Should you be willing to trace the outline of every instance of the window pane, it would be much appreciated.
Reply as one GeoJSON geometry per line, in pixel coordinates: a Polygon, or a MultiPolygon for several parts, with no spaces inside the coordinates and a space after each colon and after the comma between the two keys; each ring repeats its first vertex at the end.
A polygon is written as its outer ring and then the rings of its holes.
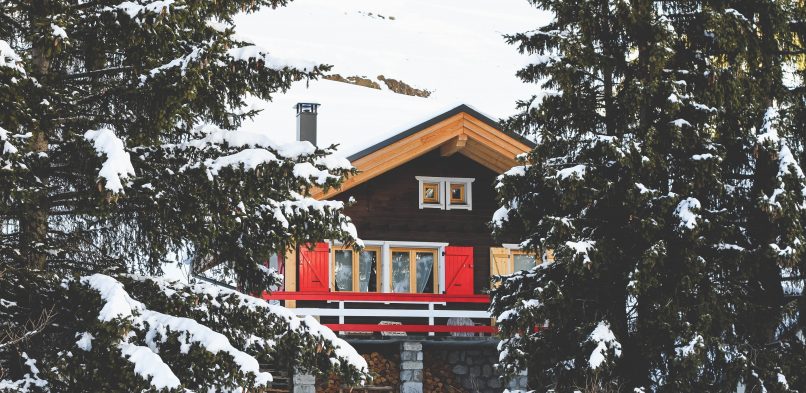
{"type": "Polygon", "coordinates": [[[349,250],[335,250],[335,289],[338,291],[353,291],[353,276],[352,255],[353,251],[349,250]]]}
{"type": "Polygon", "coordinates": [[[273,254],[269,257],[268,266],[269,268],[275,270],[273,271],[279,272],[278,254],[273,254]]]}
{"type": "Polygon", "coordinates": [[[392,292],[410,292],[410,257],[408,252],[392,252],[392,292]]]}
{"type": "Polygon", "coordinates": [[[514,254],[513,257],[514,271],[525,270],[529,270],[536,265],[536,261],[535,256],[526,254],[514,254]]]}
{"type": "Polygon", "coordinates": [[[451,204],[466,204],[465,189],[465,184],[451,184],[450,189],[450,200],[451,204]]]}
{"type": "Polygon", "coordinates": [[[440,187],[439,183],[423,183],[423,203],[437,204],[440,203],[440,187]]]}
{"type": "Polygon", "coordinates": [[[377,292],[377,251],[364,250],[359,255],[359,286],[358,290],[361,292],[377,292]]]}
{"type": "Polygon", "coordinates": [[[434,293],[433,282],[434,254],[430,252],[416,252],[416,278],[417,292],[422,293],[434,293]]]}

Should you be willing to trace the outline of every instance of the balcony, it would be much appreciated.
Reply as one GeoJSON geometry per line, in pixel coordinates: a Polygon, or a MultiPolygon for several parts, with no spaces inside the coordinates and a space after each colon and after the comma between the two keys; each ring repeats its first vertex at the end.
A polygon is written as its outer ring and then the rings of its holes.
{"type": "Polygon", "coordinates": [[[319,317],[323,324],[334,331],[347,335],[357,332],[375,333],[382,332],[392,332],[435,335],[440,334],[457,334],[479,336],[491,336],[497,331],[487,310],[490,300],[488,295],[470,295],[406,293],[342,292],[319,291],[321,292],[264,292],[261,297],[266,300],[295,301],[302,303],[300,307],[291,309],[298,315],[319,317]],[[381,321],[397,320],[406,319],[400,324],[380,324],[381,321]],[[466,326],[449,323],[460,319],[465,322],[466,326]],[[347,323],[348,319],[359,320],[354,323],[347,323]],[[421,322],[407,322],[412,320],[421,322]],[[468,320],[474,323],[467,324],[468,320]]]}

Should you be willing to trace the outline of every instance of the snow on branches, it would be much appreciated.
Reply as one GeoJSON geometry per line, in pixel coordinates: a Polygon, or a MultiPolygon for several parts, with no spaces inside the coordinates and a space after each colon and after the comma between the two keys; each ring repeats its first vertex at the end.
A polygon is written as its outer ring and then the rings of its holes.
{"type": "Polygon", "coordinates": [[[136,175],[131,161],[129,153],[125,151],[125,147],[124,143],[115,133],[111,128],[105,127],[97,130],[92,130],[88,131],[84,134],[84,138],[92,144],[98,155],[106,157],[99,172],[99,177],[104,179],[104,187],[108,190],[114,193],[123,193],[124,183],[129,177],[136,175]]]}
{"type": "MultiPolygon", "coordinates": [[[[11,370],[0,380],[0,386],[40,392],[61,391],[115,390],[112,386],[125,386],[128,391],[161,391],[208,390],[238,392],[272,384],[273,376],[262,365],[271,363],[276,370],[296,368],[318,372],[338,372],[347,383],[362,383],[368,378],[366,362],[354,349],[312,318],[300,319],[284,308],[244,294],[205,283],[185,284],[145,276],[92,274],[75,279],[58,280],[55,276],[38,275],[35,279],[16,280],[17,272],[12,270],[6,281],[0,282],[0,297],[22,300],[18,296],[30,296],[45,304],[52,304],[60,310],[51,327],[36,333],[36,337],[0,349],[0,365],[10,365],[22,348],[31,357],[20,360],[37,366],[11,370]]],[[[5,317],[0,325],[4,330],[29,313],[18,306],[11,314],[0,308],[5,317]]]]}
{"type": "Polygon", "coordinates": [[[24,74],[24,70],[21,65],[22,60],[16,52],[11,47],[7,41],[0,39],[0,67],[5,67],[10,68],[16,71],[24,74]]]}
{"type": "Polygon", "coordinates": [[[621,345],[617,340],[608,323],[601,320],[596,327],[591,333],[588,338],[588,342],[594,343],[595,349],[591,352],[588,363],[591,369],[598,369],[604,365],[608,357],[620,357],[622,352],[621,345]]]}

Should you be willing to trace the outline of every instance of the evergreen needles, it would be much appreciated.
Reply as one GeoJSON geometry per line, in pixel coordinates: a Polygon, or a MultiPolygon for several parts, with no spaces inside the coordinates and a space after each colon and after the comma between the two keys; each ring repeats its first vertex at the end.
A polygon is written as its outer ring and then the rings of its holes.
{"type": "Polygon", "coordinates": [[[496,234],[516,233],[532,251],[553,250],[555,261],[502,279],[491,306],[502,330],[502,371],[528,369],[531,386],[539,391],[632,392],[735,392],[740,385],[751,391],[787,391],[806,388],[802,370],[804,315],[797,311],[797,300],[785,293],[783,277],[806,268],[806,180],[796,158],[802,155],[802,129],[793,122],[803,81],[785,77],[785,72],[802,66],[803,2],[761,1],[692,1],[664,2],[640,1],[532,1],[538,7],[552,11],[556,18],[550,25],[508,37],[523,52],[533,54],[536,61],[519,72],[523,81],[539,83],[547,92],[520,104],[521,114],[509,120],[510,129],[535,137],[539,146],[524,159],[524,165],[503,175],[498,186],[501,207],[493,222],[496,234]]]}

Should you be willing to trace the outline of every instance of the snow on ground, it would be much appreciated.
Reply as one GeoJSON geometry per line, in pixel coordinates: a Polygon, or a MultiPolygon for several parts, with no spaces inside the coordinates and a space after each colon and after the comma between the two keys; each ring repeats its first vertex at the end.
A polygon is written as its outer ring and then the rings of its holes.
{"type": "Polygon", "coordinates": [[[537,86],[522,83],[514,73],[530,61],[529,57],[518,54],[514,46],[506,44],[502,35],[533,29],[549,21],[549,15],[534,8],[525,0],[448,0],[436,2],[425,0],[389,0],[381,2],[370,0],[295,0],[286,7],[238,17],[235,21],[236,33],[280,57],[302,59],[333,65],[332,73],[347,76],[360,76],[375,80],[378,75],[403,81],[413,87],[434,92],[427,98],[407,96],[385,90],[380,90],[327,80],[296,83],[286,95],[276,95],[271,103],[254,99],[249,104],[265,110],[254,120],[244,125],[244,130],[269,133],[280,142],[295,139],[295,104],[299,102],[320,102],[318,121],[319,145],[341,143],[340,153],[349,155],[463,103],[468,104],[495,119],[507,117],[514,113],[516,101],[540,92],[537,86]]]}

